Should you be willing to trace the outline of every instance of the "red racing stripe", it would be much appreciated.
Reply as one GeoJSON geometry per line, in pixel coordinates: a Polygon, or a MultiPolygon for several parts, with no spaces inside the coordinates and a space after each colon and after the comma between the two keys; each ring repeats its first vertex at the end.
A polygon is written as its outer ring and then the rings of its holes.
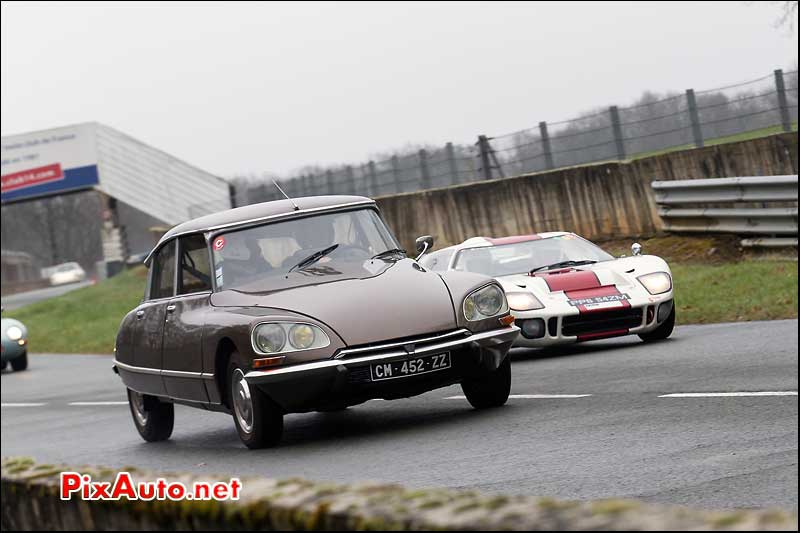
{"type": "Polygon", "coordinates": [[[618,329],[620,330],[615,330],[603,332],[591,333],[584,334],[577,337],[577,342],[608,338],[627,335],[630,331],[627,329],[618,329]]]}
{"type": "Polygon", "coordinates": [[[533,274],[537,277],[540,277],[545,280],[551,292],[562,291],[570,291],[588,289],[601,287],[600,282],[595,273],[589,270],[578,270],[564,271],[562,270],[549,273],[533,274]]]}
{"type": "MultiPolygon", "coordinates": [[[[621,294],[615,285],[607,285],[593,288],[579,290],[565,291],[565,295],[571,300],[576,299],[616,295],[621,294]]],[[[603,307],[590,309],[583,305],[579,305],[578,308],[581,314],[594,312],[605,311],[609,309],[608,307],[604,308],[603,307]]],[[[621,300],[619,303],[619,308],[625,308],[630,307],[629,301],[625,300],[621,300]]]]}
{"type": "Polygon", "coordinates": [[[487,238],[485,239],[493,245],[498,245],[511,244],[530,241],[536,240],[540,240],[542,238],[537,234],[532,234],[528,235],[512,236],[507,237],[497,238],[487,238]]]}

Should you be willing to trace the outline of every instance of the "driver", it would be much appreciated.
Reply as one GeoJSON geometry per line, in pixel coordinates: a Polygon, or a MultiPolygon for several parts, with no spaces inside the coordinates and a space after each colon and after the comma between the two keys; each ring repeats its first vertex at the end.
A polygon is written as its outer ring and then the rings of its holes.
{"type": "Polygon", "coordinates": [[[321,224],[316,220],[311,219],[303,223],[296,224],[292,229],[292,236],[300,247],[297,251],[283,261],[282,266],[288,269],[315,252],[323,249],[333,244],[335,236],[333,225],[329,223],[321,224]]]}

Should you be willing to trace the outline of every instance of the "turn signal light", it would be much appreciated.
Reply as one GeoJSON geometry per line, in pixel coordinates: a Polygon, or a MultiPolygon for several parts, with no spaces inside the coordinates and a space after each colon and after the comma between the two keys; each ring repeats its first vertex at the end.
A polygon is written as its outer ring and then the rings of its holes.
{"type": "Polygon", "coordinates": [[[279,356],[275,357],[270,357],[264,358],[254,359],[251,366],[255,369],[261,369],[269,367],[276,366],[281,364],[285,357],[283,356],[279,356]]]}
{"type": "Polygon", "coordinates": [[[502,325],[507,326],[511,325],[514,321],[515,320],[514,316],[510,314],[500,318],[499,321],[502,325]]]}

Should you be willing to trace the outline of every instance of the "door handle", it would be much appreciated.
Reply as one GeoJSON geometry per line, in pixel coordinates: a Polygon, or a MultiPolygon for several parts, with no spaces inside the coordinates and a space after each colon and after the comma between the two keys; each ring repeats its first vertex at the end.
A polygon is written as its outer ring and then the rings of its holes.
{"type": "Polygon", "coordinates": [[[140,310],[136,312],[136,317],[137,319],[141,319],[143,318],[145,313],[144,310],[140,310]]]}
{"type": "Polygon", "coordinates": [[[166,307],[166,311],[169,313],[173,313],[176,309],[176,305],[169,305],[166,307]]]}

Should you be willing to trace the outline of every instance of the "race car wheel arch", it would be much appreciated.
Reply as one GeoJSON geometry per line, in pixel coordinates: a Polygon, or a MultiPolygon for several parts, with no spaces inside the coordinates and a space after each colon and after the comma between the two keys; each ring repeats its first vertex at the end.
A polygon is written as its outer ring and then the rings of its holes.
{"type": "Polygon", "coordinates": [[[676,315],[674,302],[670,313],[666,319],[657,328],[650,332],[639,334],[639,337],[646,342],[662,340],[668,338],[672,333],[674,328],[676,315]]]}

